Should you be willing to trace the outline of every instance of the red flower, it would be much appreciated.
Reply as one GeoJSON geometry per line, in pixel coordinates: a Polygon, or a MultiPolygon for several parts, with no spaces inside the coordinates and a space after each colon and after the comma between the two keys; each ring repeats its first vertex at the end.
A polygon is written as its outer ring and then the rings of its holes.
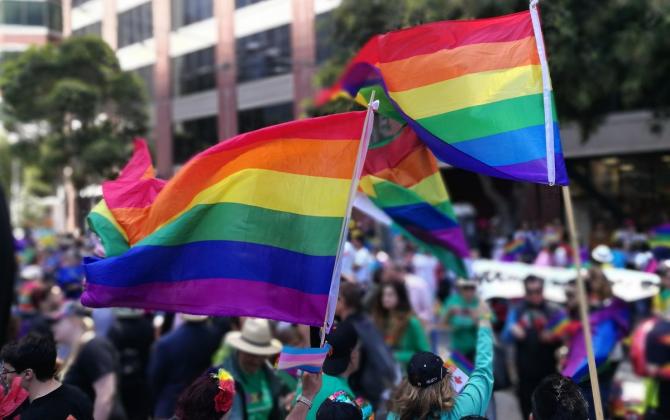
{"type": "Polygon", "coordinates": [[[225,381],[219,381],[219,391],[215,397],[215,408],[216,412],[221,413],[227,413],[232,407],[234,397],[235,393],[234,386],[234,381],[229,380],[225,381]]]}

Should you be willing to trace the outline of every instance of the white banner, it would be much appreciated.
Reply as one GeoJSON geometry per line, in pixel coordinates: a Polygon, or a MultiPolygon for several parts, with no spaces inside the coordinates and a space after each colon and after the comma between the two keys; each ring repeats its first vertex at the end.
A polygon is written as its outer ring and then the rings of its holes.
{"type": "MultiPolygon", "coordinates": [[[[564,284],[576,278],[576,270],[566,268],[540,267],[522,263],[503,262],[481,259],[473,260],[472,267],[474,275],[481,281],[480,292],[484,299],[497,298],[513,299],[522,298],[524,294],[523,279],[529,275],[535,275],[545,280],[544,294],[546,299],[557,302],[565,302],[564,284]]],[[[612,285],[614,295],[626,301],[633,301],[651,297],[658,293],[659,277],[655,274],[623,269],[607,268],[602,270],[612,285]]]]}

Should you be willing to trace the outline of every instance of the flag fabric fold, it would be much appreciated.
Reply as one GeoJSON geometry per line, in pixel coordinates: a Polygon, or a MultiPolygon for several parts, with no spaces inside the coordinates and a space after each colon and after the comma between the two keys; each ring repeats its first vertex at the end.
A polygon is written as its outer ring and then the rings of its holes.
{"type": "MultiPolygon", "coordinates": [[[[595,361],[598,368],[602,367],[607,361],[618,342],[628,331],[630,322],[629,313],[625,302],[619,299],[614,299],[608,306],[592,312],[589,317],[592,330],[592,341],[595,361]]],[[[570,342],[566,363],[561,374],[579,382],[588,377],[588,364],[585,340],[583,330],[579,329],[570,342]]]]}
{"type": "Polygon", "coordinates": [[[405,236],[438,257],[444,265],[462,276],[467,275],[462,259],[470,257],[469,249],[461,228],[455,216],[453,208],[435,158],[409,127],[403,127],[397,134],[370,145],[366,158],[359,187],[375,205],[384,211],[405,236]]]}
{"type": "Polygon", "coordinates": [[[366,112],[353,112],[283,124],[240,135],[216,145],[195,156],[167,183],[151,177],[140,149],[118,179],[103,186],[103,201],[89,218],[93,231],[104,232],[101,221],[118,232],[115,244],[126,241],[127,249],[118,246],[107,258],[85,263],[87,282],[81,303],[93,307],[121,306],[209,315],[253,316],[319,326],[323,325],[342,227],[346,216],[352,180],[366,112]]]}
{"type": "Polygon", "coordinates": [[[552,94],[546,102],[543,92],[551,86],[545,86],[530,10],[519,13],[486,19],[436,22],[376,36],[370,39],[350,63],[337,83],[317,95],[317,104],[342,95],[364,100],[366,90],[382,87],[396,115],[400,115],[441,161],[463,169],[501,178],[547,184],[567,185],[568,180],[562,153],[557,119],[552,94]],[[554,147],[546,142],[553,128],[554,147]],[[545,116],[545,103],[553,109],[545,116]]]}

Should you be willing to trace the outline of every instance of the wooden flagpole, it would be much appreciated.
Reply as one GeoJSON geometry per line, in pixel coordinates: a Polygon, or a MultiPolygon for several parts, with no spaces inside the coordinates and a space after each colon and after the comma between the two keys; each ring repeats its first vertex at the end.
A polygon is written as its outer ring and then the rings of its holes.
{"type": "Polygon", "coordinates": [[[582,270],[582,264],[572,201],[569,186],[563,186],[562,190],[573,256],[575,267],[577,271],[577,292],[579,304],[580,316],[586,347],[590,381],[596,418],[596,420],[604,420],[601,398],[593,347],[587,299],[582,270]]]}

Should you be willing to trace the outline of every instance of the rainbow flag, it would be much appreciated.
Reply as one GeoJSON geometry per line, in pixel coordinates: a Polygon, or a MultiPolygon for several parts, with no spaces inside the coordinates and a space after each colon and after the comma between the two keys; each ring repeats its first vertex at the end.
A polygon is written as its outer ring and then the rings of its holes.
{"type": "Polygon", "coordinates": [[[461,259],[469,257],[469,249],[461,228],[457,222],[450,199],[438,168],[436,159],[409,127],[404,127],[395,135],[371,144],[366,157],[359,187],[370,199],[373,203],[385,212],[408,238],[431,251],[447,267],[453,269],[460,275],[465,275],[465,268],[461,259]]]}
{"type": "MultiPolygon", "coordinates": [[[[115,238],[127,238],[128,249],[121,254],[86,262],[87,283],[81,302],[90,307],[131,307],[209,315],[253,316],[319,326],[323,325],[338,251],[350,199],[355,166],[366,112],[351,112],[283,124],[240,135],[216,145],[195,156],[156,193],[140,169],[132,170],[134,184],[124,175],[103,187],[104,202],[109,211],[105,216],[99,207],[89,219],[95,232],[117,229],[115,238]]],[[[133,162],[143,162],[134,157],[126,171],[133,169],[133,162]]]]}
{"type": "Polygon", "coordinates": [[[458,352],[452,352],[446,360],[444,364],[451,374],[452,385],[457,393],[460,393],[467,383],[471,374],[472,376],[473,367],[472,363],[466,358],[458,352]]]}
{"type": "Polygon", "coordinates": [[[343,95],[361,100],[360,91],[382,88],[396,113],[404,119],[440,160],[457,167],[495,177],[546,184],[567,185],[568,179],[561,148],[560,136],[548,71],[544,66],[537,49],[544,46],[537,17],[537,34],[533,24],[533,16],[538,16],[534,10],[488,19],[436,22],[372,37],[352,60],[337,83],[319,94],[318,103],[343,95]]]}
{"type": "Polygon", "coordinates": [[[326,343],[323,348],[301,348],[286,346],[283,347],[276,364],[276,369],[284,370],[297,369],[312,373],[317,373],[321,372],[324,361],[330,350],[330,345],[326,343]]]}
{"type": "Polygon", "coordinates": [[[559,310],[548,322],[546,328],[554,337],[562,337],[566,334],[568,327],[570,324],[570,319],[567,312],[563,310],[559,310]]]}
{"type": "Polygon", "coordinates": [[[650,244],[652,248],[670,248],[670,222],[662,225],[658,226],[652,230],[650,237],[650,244]]]}
{"type": "MultiPolygon", "coordinates": [[[[598,368],[605,364],[616,345],[627,333],[630,325],[629,312],[625,302],[616,298],[610,305],[591,313],[589,318],[592,329],[592,339],[595,361],[598,368]]],[[[581,328],[571,339],[566,362],[562,374],[571,378],[578,383],[588,377],[588,365],[585,341],[581,328]]]]}

